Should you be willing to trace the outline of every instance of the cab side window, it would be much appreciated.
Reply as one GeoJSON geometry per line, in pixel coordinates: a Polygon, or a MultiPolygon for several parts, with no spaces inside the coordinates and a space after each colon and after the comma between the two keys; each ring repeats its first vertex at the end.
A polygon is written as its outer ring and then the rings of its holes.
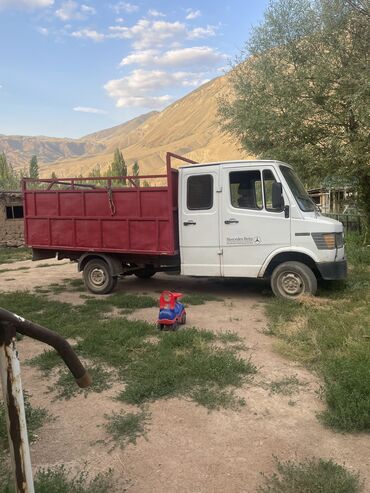
{"type": "Polygon", "coordinates": [[[207,210],[213,208],[213,176],[209,174],[202,175],[198,175],[190,176],[187,181],[187,210],[207,210]]]}
{"type": "Polygon", "coordinates": [[[248,171],[241,171],[231,172],[229,176],[230,186],[231,205],[236,208],[260,210],[263,208],[262,186],[261,173],[257,170],[250,170],[248,171]]]}
{"type": "Polygon", "coordinates": [[[265,202],[265,207],[267,211],[274,212],[281,212],[283,208],[274,206],[273,201],[273,189],[274,183],[278,183],[272,171],[270,170],[263,170],[263,182],[265,202]]]}

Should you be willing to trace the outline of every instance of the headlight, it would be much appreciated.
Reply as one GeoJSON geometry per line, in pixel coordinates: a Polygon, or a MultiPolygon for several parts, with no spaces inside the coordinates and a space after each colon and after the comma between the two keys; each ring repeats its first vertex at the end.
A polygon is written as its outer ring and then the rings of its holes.
{"type": "Polygon", "coordinates": [[[336,247],[336,233],[312,233],[312,236],[317,248],[320,250],[328,250],[335,249],[336,247]]]}
{"type": "Polygon", "coordinates": [[[344,239],[342,231],[341,233],[336,233],[336,247],[338,248],[342,248],[344,245],[344,239]]]}

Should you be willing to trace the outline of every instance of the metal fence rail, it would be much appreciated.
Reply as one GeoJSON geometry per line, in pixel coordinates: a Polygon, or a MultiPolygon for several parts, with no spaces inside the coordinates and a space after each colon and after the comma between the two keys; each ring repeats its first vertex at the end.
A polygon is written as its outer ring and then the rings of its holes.
{"type": "Polygon", "coordinates": [[[342,222],[344,229],[345,233],[352,232],[357,232],[361,234],[363,231],[365,218],[361,215],[346,214],[326,213],[323,215],[332,218],[342,222]]]}

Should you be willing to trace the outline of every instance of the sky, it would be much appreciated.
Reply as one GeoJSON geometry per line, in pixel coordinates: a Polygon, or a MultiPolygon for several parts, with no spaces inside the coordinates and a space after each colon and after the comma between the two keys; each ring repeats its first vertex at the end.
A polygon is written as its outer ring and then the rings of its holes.
{"type": "Polygon", "coordinates": [[[261,22],[269,0],[177,0],[98,1],[94,0],[0,0],[0,134],[13,135],[41,135],[78,138],[89,133],[116,125],[149,111],[162,109],[207,81],[225,73],[244,47],[253,26],[261,22]]]}

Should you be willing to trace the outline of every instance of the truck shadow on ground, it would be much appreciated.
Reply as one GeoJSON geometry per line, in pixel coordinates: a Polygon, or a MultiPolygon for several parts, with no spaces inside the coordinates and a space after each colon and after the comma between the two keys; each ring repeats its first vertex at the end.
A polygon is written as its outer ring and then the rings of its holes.
{"type": "Polygon", "coordinates": [[[116,289],[117,292],[150,292],[159,293],[165,290],[176,292],[183,292],[187,294],[193,293],[207,295],[212,295],[216,297],[225,297],[242,298],[246,296],[257,297],[262,300],[272,298],[272,293],[268,281],[261,279],[229,278],[216,278],[170,275],[162,273],[158,273],[153,278],[144,280],[131,276],[123,279],[118,282],[116,289]]]}

